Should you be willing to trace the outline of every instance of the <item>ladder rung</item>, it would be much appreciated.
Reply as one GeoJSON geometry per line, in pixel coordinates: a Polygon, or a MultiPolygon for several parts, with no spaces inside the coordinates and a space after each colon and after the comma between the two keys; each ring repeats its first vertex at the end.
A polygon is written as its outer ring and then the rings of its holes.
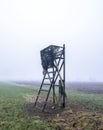
{"type": "MultiPolygon", "coordinates": [[[[47,83],[43,84],[44,86],[46,85],[46,86],[51,86],[51,84],[46,84],[47,83]]],[[[59,87],[60,85],[56,85],[55,83],[54,86],[56,86],[59,87]]],[[[53,84],[52,84],[53,85],[53,84]]]]}
{"type": "Polygon", "coordinates": [[[52,84],[45,84],[47,83],[43,84],[44,85],[49,85],[50,86],[52,84]]]}
{"type": "Polygon", "coordinates": [[[41,89],[41,91],[43,91],[47,92],[49,91],[45,89],[41,89]]]}
{"type": "Polygon", "coordinates": [[[51,77],[49,78],[44,78],[47,79],[54,79],[51,77]]]}
{"type": "Polygon", "coordinates": [[[59,87],[61,85],[53,85],[59,87]]]}
{"type": "Polygon", "coordinates": [[[53,73],[53,71],[49,71],[48,73],[53,73]]]}

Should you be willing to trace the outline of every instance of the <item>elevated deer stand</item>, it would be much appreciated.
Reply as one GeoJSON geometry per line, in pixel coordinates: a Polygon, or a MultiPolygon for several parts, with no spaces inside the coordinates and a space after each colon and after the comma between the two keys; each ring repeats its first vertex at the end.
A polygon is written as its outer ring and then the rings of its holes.
{"type": "Polygon", "coordinates": [[[39,107],[44,111],[48,102],[47,102],[51,91],[52,89],[52,102],[54,106],[55,106],[57,99],[56,93],[55,90],[56,87],[59,87],[59,104],[63,109],[65,106],[65,45],[62,46],[64,47],[59,46],[51,45],[46,48],[40,51],[41,56],[41,60],[43,69],[43,79],[35,101],[34,107],[39,107]],[[46,93],[43,95],[47,96],[45,98],[43,96],[42,99],[44,98],[44,100],[43,102],[39,101],[39,98],[41,98],[41,93],[46,93]]]}

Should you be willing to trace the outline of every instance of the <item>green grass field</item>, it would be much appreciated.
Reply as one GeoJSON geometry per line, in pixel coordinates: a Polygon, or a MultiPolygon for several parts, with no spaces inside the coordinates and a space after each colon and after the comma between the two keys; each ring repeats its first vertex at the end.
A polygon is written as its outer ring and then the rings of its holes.
{"type": "Polygon", "coordinates": [[[93,93],[88,93],[71,90],[68,90],[67,95],[68,99],[67,100],[69,101],[67,101],[70,106],[76,107],[80,109],[84,109],[91,110],[91,111],[103,113],[103,94],[93,93]]]}
{"type": "MultiPolygon", "coordinates": [[[[34,95],[34,92],[37,92],[37,88],[36,86],[36,91],[34,91],[35,87],[32,88],[31,86],[29,87],[25,87],[5,84],[1,83],[3,84],[0,84],[0,130],[56,130],[56,128],[51,128],[51,127],[50,123],[45,120],[46,121],[41,120],[38,118],[29,115],[27,109],[25,108],[25,104],[27,103],[25,96],[26,98],[26,95],[34,95]]],[[[67,99],[68,104],[73,107],[77,107],[81,109],[81,108],[85,108],[93,111],[102,112],[103,108],[103,94],[89,94],[81,92],[79,92],[71,90],[68,89],[67,94],[67,99]]]]}
{"type": "Polygon", "coordinates": [[[39,119],[34,118],[28,115],[28,113],[24,106],[25,106],[26,101],[25,100],[24,96],[27,94],[34,94],[34,93],[33,89],[29,88],[14,86],[12,85],[0,84],[0,130],[51,130],[51,128],[50,128],[48,123],[45,120],[44,122],[39,119]]]}

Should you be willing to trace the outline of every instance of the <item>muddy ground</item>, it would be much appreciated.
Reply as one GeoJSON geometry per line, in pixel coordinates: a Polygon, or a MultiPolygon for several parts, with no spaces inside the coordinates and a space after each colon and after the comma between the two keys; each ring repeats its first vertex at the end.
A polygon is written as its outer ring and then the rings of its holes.
{"type": "Polygon", "coordinates": [[[44,120],[50,123],[50,127],[55,128],[57,130],[103,130],[103,114],[89,111],[90,110],[82,110],[74,108],[66,107],[65,109],[61,109],[57,107],[54,109],[50,108],[45,110],[47,111],[43,112],[38,108],[34,109],[34,104],[29,104],[25,107],[27,107],[29,114],[29,115],[44,121],[44,120]]]}
{"type": "MultiPolygon", "coordinates": [[[[45,112],[43,112],[37,107],[38,108],[34,108],[34,103],[28,103],[27,105],[26,103],[26,108],[30,116],[32,116],[39,119],[44,120],[50,123],[50,127],[55,128],[57,130],[103,130],[103,113],[101,113],[93,112],[84,108],[85,109],[81,109],[75,106],[76,107],[72,106],[74,107],[68,105],[63,109],[62,109],[59,107],[58,106],[52,107],[51,102],[48,106],[48,107],[45,112]]],[[[72,89],[78,91],[82,91],[88,93],[98,93],[103,94],[103,84],[93,86],[95,85],[92,84],[87,86],[87,84],[81,85],[78,84],[73,87],[74,86],[69,86],[69,89],[72,89]]]]}

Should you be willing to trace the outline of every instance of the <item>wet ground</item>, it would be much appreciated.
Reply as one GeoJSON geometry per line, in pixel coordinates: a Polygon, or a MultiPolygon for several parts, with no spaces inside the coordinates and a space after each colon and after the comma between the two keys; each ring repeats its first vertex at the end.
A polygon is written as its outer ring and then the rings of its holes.
{"type": "Polygon", "coordinates": [[[49,108],[48,110],[47,107],[45,112],[43,112],[38,108],[35,109],[34,106],[34,104],[29,104],[26,106],[29,113],[29,115],[44,121],[44,120],[48,122],[50,122],[50,127],[55,128],[57,130],[103,130],[103,114],[94,112],[87,110],[82,110],[74,108],[66,107],[65,109],[61,109],[57,107],[54,108],[56,109],[49,108]]]}
{"type": "MultiPolygon", "coordinates": [[[[40,120],[44,120],[50,122],[50,125],[51,127],[56,129],[57,130],[103,130],[103,113],[99,113],[95,111],[91,111],[87,109],[81,109],[77,106],[73,106],[73,107],[68,105],[68,102],[64,109],[62,109],[56,105],[55,107],[50,103],[48,103],[48,107],[46,108],[45,112],[41,112],[43,111],[38,107],[34,108],[34,103],[28,103],[27,105],[26,103],[26,108],[30,116],[35,116],[35,118],[39,118],[40,120]]],[[[103,84],[98,84],[100,85],[94,84],[96,85],[92,84],[74,84],[73,86],[73,84],[69,86],[68,89],[72,89],[77,91],[81,91],[87,93],[96,93],[103,94],[103,84]]]]}

